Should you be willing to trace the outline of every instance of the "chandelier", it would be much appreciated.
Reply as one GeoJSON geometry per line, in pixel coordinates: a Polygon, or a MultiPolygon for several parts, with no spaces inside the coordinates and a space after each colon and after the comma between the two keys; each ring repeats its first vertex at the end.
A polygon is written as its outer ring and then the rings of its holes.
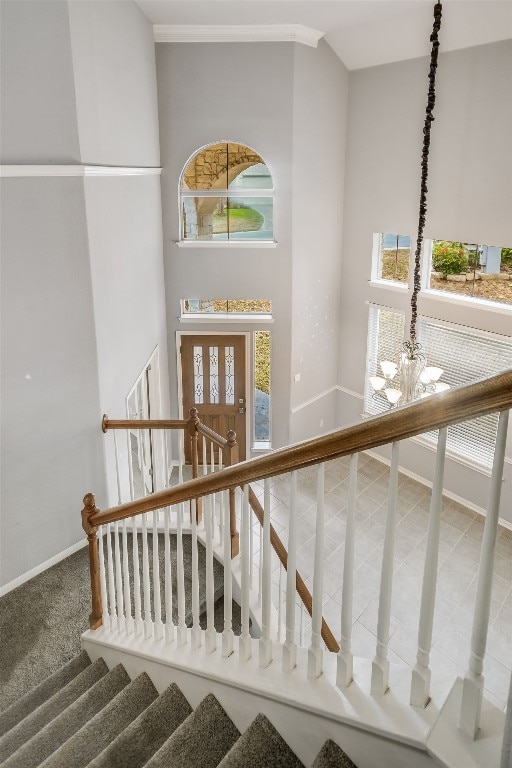
{"type": "Polygon", "coordinates": [[[435,102],[435,82],[438,58],[438,34],[441,26],[442,4],[437,2],[434,7],[434,21],[430,40],[432,44],[430,61],[428,97],[423,132],[423,144],[421,160],[420,199],[418,225],[414,263],[413,291],[411,297],[411,317],[409,339],[404,342],[397,361],[384,360],[379,363],[383,376],[371,376],[369,380],[375,397],[384,398],[391,407],[410,402],[415,399],[443,391],[449,388],[448,384],[439,381],[443,373],[441,368],[427,365],[427,360],[421,349],[421,345],[416,339],[417,309],[417,298],[421,288],[420,270],[421,266],[421,254],[427,207],[428,160],[430,145],[431,124],[434,119],[433,114],[435,102]]]}

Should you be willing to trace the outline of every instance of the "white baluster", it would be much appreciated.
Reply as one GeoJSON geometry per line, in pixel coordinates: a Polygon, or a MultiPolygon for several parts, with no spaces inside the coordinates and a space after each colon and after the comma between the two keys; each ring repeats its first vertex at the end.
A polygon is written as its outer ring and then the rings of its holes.
{"type": "Polygon", "coordinates": [[[431,647],[435,605],[438,563],[443,486],[447,432],[447,428],[439,429],[435,469],[430,508],[429,525],[425,558],[419,623],[417,659],[412,675],[410,704],[414,706],[424,708],[430,700],[430,686],[431,672],[429,666],[429,659],[431,647]]]}
{"type": "MultiPolygon", "coordinates": [[[[219,497],[220,501],[219,508],[219,522],[218,526],[219,530],[219,543],[222,544],[223,542],[223,533],[224,515],[222,507],[222,492],[219,497]]],[[[221,471],[223,467],[223,450],[219,446],[218,453],[218,471],[221,471]]]]}
{"type": "Polygon", "coordinates": [[[174,626],[172,614],[172,582],[171,561],[170,538],[170,521],[171,513],[168,506],[164,511],[164,544],[165,572],[164,576],[165,580],[164,596],[165,602],[165,613],[166,617],[165,626],[165,640],[166,644],[171,643],[174,638],[174,626]]]}
{"type": "Polygon", "coordinates": [[[272,660],[272,642],[270,638],[271,592],[271,588],[272,556],[270,538],[270,478],[264,480],[264,504],[263,535],[262,546],[263,550],[261,571],[262,575],[261,579],[262,583],[262,627],[261,636],[259,642],[259,665],[265,667],[269,665],[272,660]]]}
{"type": "Polygon", "coordinates": [[[303,647],[304,645],[304,604],[301,600],[300,605],[300,617],[299,636],[300,646],[303,647]]]}
{"type": "Polygon", "coordinates": [[[258,604],[261,605],[262,601],[262,584],[263,562],[263,529],[261,525],[259,527],[259,573],[258,596],[258,604]]]}
{"type": "Polygon", "coordinates": [[[203,456],[203,474],[205,477],[208,473],[207,458],[207,451],[206,438],[203,434],[202,448],[204,449],[202,450],[203,456]]]}
{"type": "Polygon", "coordinates": [[[464,679],[459,726],[465,734],[474,740],[479,727],[482,699],[484,686],[483,663],[486,648],[490,609],[495,550],[501,493],[509,412],[501,411],[499,418],[490,487],[490,494],[484,528],[472,631],[469,667],[464,679]]]}
{"type": "Polygon", "coordinates": [[[193,649],[197,649],[201,644],[201,632],[199,620],[199,584],[198,561],[197,517],[196,513],[197,507],[195,501],[191,501],[192,536],[191,542],[192,550],[192,619],[191,644],[193,649]]]}
{"type": "Polygon", "coordinates": [[[119,524],[116,520],[114,523],[114,547],[115,569],[116,596],[117,606],[117,627],[120,632],[125,632],[125,624],[123,587],[119,535],[119,524]]]}
{"type": "Polygon", "coordinates": [[[397,499],[399,454],[399,443],[395,441],[392,445],[392,455],[388,494],[388,502],[382,563],[378,615],[376,655],[372,664],[371,693],[378,696],[385,694],[389,687],[389,661],[387,657],[390,621],[394,556],[395,522],[397,499]]]}
{"type": "Polygon", "coordinates": [[[283,568],[281,562],[279,565],[278,596],[278,609],[277,632],[277,642],[281,644],[282,634],[282,614],[283,592],[283,568]]]}
{"type": "Polygon", "coordinates": [[[234,638],[232,626],[232,588],[231,555],[230,516],[229,501],[227,498],[228,491],[222,491],[219,493],[221,514],[223,521],[224,567],[224,628],[222,638],[222,655],[228,658],[233,652],[234,638]]]}
{"type": "Polygon", "coordinates": [[[249,633],[249,573],[250,539],[249,490],[247,484],[243,490],[241,530],[241,550],[240,554],[241,570],[241,634],[239,640],[239,655],[241,661],[247,661],[251,656],[251,639],[249,633]]]}
{"type": "Polygon", "coordinates": [[[353,680],[353,657],[351,649],[353,602],[354,551],[355,531],[355,513],[356,509],[358,454],[354,453],[350,457],[349,486],[346,531],[344,553],[341,617],[341,632],[340,649],[337,659],[337,686],[342,687],[348,687],[353,680]]]}
{"type": "Polygon", "coordinates": [[[158,640],[162,639],[164,635],[164,627],[162,622],[161,599],[160,574],[159,557],[158,517],[157,510],[153,510],[153,517],[152,545],[153,563],[153,597],[154,617],[155,627],[154,625],[155,636],[158,640]]]}
{"type": "Polygon", "coordinates": [[[141,592],[140,573],[139,558],[137,521],[139,518],[134,516],[132,519],[132,548],[134,595],[134,614],[135,624],[134,628],[136,637],[143,633],[143,626],[141,604],[141,592]]]}
{"type": "Polygon", "coordinates": [[[179,503],[177,513],[177,583],[178,605],[178,620],[177,635],[178,645],[183,646],[187,641],[187,630],[185,618],[185,594],[184,571],[183,546],[182,529],[184,509],[183,503],[179,503]]]}
{"type": "Polygon", "coordinates": [[[297,471],[292,471],[291,476],[290,505],[289,521],[288,550],[287,585],[286,588],[286,631],[285,642],[283,646],[283,671],[288,672],[292,671],[296,665],[295,619],[296,615],[296,564],[297,520],[297,471]]]}
{"type": "Polygon", "coordinates": [[[129,576],[128,547],[127,520],[126,518],[122,522],[123,564],[124,601],[125,607],[125,631],[129,634],[134,630],[134,623],[131,611],[131,594],[129,576]]]}
{"type": "Polygon", "coordinates": [[[147,530],[147,513],[142,513],[142,534],[143,556],[143,597],[144,619],[144,635],[146,639],[152,637],[153,633],[153,624],[151,616],[150,575],[147,530]]]}
{"type": "Polygon", "coordinates": [[[216,650],[217,640],[214,622],[214,585],[213,552],[214,516],[213,496],[208,496],[204,505],[206,545],[206,598],[207,624],[205,636],[205,645],[207,654],[216,650]]]}
{"type": "Polygon", "coordinates": [[[322,674],[323,658],[323,650],[321,646],[322,606],[323,584],[324,501],[325,469],[325,464],[318,464],[317,482],[317,510],[314,565],[312,613],[311,644],[308,653],[308,669],[307,673],[309,678],[317,678],[322,674]]]}
{"type": "Polygon", "coordinates": [[[102,620],[103,626],[107,629],[111,629],[111,623],[110,616],[108,611],[107,592],[106,578],[104,556],[104,546],[103,544],[104,530],[103,526],[99,526],[98,533],[99,560],[100,580],[102,607],[102,620]]]}
{"type": "Polygon", "coordinates": [[[115,589],[114,570],[112,551],[111,532],[109,522],[106,525],[107,549],[107,563],[108,581],[110,625],[112,629],[118,629],[118,620],[115,589]]]}
{"type": "Polygon", "coordinates": [[[117,491],[118,505],[122,505],[121,492],[120,474],[119,463],[119,458],[116,431],[114,428],[113,433],[115,460],[116,475],[117,491]]]}
{"type": "Polygon", "coordinates": [[[178,475],[178,479],[180,486],[183,482],[183,468],[184,446],[184,435],[183,430],[180,430],[179,435],[179,454],[178,475]]]}
{"type": "Polygon", "coordinates": [[[252,509],[249,504],[248,516],[249,524],[249,589],[252,590],[253,588],[254,552],[254,541],[253,537],[254,533],[253,528],[253,522],[252,509]]]}

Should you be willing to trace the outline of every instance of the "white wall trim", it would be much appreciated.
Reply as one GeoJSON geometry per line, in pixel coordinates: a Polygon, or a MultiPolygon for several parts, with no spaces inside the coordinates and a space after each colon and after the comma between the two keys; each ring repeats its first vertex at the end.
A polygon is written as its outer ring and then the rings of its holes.
{"type": "Polygon", "coordinates": [[[290,409],[290,413],[294,414],[303,409],[313,404],[333,392],[340,390],[342,388],[338,385],[334,385],[328,389],[324,390],[306,401],[295,406],[290,409]]]}
{"type": "Polygon", "coordinates": [[[326,33],[298,24],[252,25],[188,25],[154,24],[153,28],[155,42],[296,42],[313,47],[317,47],[319,39],[326,33]]]}
{"type": "Polygon", "coordinates": [[[364,395],[354,391],[342,386],[337,386],[338,390],[344,394],[348,395],[359,400],[364,401],[364,395]]]}
{"type": "Polygon", "coordinates": [[[0,176],[5,178],[14,177],[89,177],[107,176],[109,177],[120,176],[137,176],[160,175],[162,170],[161,168],[153,167],[132,167],[100,166],[81,165],[0,165],[0,176]]]}
{"type": "Polygon", "coordinates": [[[0,587],[0,597],[6,594],[61,561],[72,555],[87,545],[87,539],[85,538],[67,549],[61,552],[27,572],[8,583],[0,587]]]}

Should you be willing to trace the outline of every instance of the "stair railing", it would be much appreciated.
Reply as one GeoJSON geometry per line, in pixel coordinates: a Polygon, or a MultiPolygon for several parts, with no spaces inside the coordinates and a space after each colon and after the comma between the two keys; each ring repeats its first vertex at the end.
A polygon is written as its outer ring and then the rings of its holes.
{"type": "MultiPolygon", "coordinates": [[[[340,637],[342,646],[337,656],[337,685],[343,689],[353,680],[353,658],[351,644],[356,501],[358,456],[364,451],[391,443],[392,453],[381,571],[376,648],[372,666],[371,693],[376,700],[389,690],[388,646],[393,578],[394,548],[400,442],[407,438],[439,430],[420,603],[417,658],[412,674],[410,701],[414,707],[426,707],[430,699],[430,657],[436,591],[446,440],[448,426],[498,411],[499,418],[481,552],[467,674],[464,679],[459,714],[459,727],[470,739],[475,737],[479,724],[484,684],[483,669],[489,620],[493,571],[509,411],[512,406],[512,369],[490,378],[394,409],[359,424],[224,469],[103,512],[95,507],[93,494],[86,495],[82,515],[91,554],[91,583],[93,590],[92,626],[99,626],[102,618],[119,628],[126,618],[115,614],[116,592],[112,587],[107,598],[101,535],[96,556],[97,527],[106,526],[107,549],[110,541],[109,525],[151,513],[203,497],[208,526],[213,516],[212,494],[216,494],[224,522],[225,573],[230,576],[229,508],[226,499],[228,490],[243,487],[240,541],[241,595],[242,623],[238,651],[240,662],[248,659],[253,651],[249,635],[250,483],[262,484],[264,517],[262,614],[263,632],[259,642],[260,666],[266,666],[273,661],[273,644],[265,625],[270,605],[271,582],[270,539],[271,483],[289,472],[289,503],[288,582],[295,587],[297,546],[297,481],[305,472],[308,484],[316,474],[315,492],[309,484],[305,486],[316,499],[311,637],[307,655],[307,676],[313,680],[323,673],[323,652],[321,640],[323,588],[326,464],[332,473],[340,470],[339,460],[348,458],[348,500],[344,549],[340,637]]],[[[295,606],[295,589],[286,591],[286,642],[281,644],[283,669],[288,670],[298,663],[295,606]]],[[[225,594],[222,654],[227,657],[234,651],[231,615],[231,596],[225,594]]],[[[153,593],[153,606],[145,606],[144,626],[147,637],[160,634],[157,601],[153,593]]],[[[201,642],[201,636],[192,630],[189,639],[178,616],[178,644],[201,642]]],[[[166,619],[166,638],[169,643],[174,635],[174,622],[166,619]]],[[[115,586],[121,579],[121,568],[116,564],[115,586]]],[[[208,650],[214,650],[216,642],[206,640],[208,650]]],[[[143,570],[147,571],[147,553],[143,560],[143,570]]],[[[166,593],[167,617],[170,604],[166,593]]],[[[213,620],[208,616],[210,633],[213,620]]],[[[150,583],[146,572],[143,581],[150,583]]]]}

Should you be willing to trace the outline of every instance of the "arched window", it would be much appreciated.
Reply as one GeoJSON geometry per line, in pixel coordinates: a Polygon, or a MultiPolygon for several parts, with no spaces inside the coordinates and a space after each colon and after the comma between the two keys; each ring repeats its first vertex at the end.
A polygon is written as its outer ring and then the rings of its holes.
{"type": "Polygon", "coordinates": [[[273,242],[273,183],[269,170],[261,157],[253,149],[237,143],[223,142],[206,146],[193,155],[182,172],[180,186],[181,241],[213,241],[240,242],[244,241],[273,242]]]}

